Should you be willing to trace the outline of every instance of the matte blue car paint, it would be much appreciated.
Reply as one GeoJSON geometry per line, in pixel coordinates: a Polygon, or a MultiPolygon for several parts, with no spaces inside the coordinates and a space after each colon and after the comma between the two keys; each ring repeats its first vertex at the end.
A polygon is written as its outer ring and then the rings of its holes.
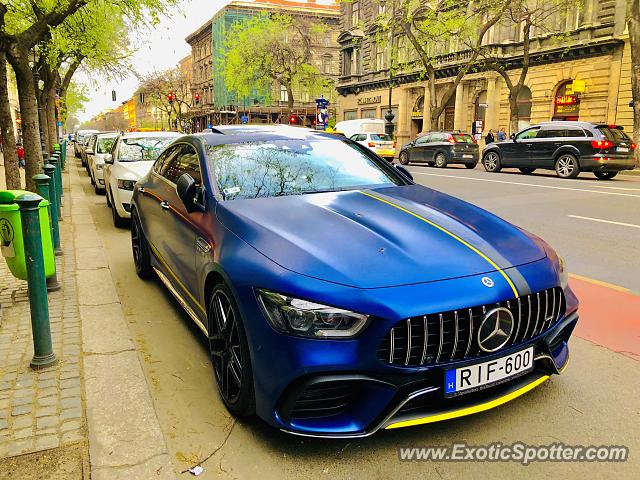
{"type": "MultiPolygon", "coordinates": [[[[168,257],[153,263],[165,273],[186,279],[182,286],[189,290],[187,300],[207,322],[201,310],[206,309],[205,282],[208,274],[215,271],[225,279],[234,293],[244,321],[253,365],[257,414],[269,423],[288,430],[311,433],[351,433],[364,431],[390,407],[398,385],[420,376],[437,378],[443,375],[443,367],[401,368],[378,361],[376,351],[386,332],[400,319],[513,299],[513,291],[487,263],[458,242],[405,213],[371,199],[355,191],[220,202],[208,176],[203,173],[207,197],[207,212],[200,216],[196,235],[206,239],[212,248],[208,255],[201,255],[193,248],[193,268],[171,273],[181,264],[170,251],[170,244],[184,241],[161,215],[148,210],[159,209],[159,199],[152,198],[154,190],[163,191],[163,182],[151,173],[137,184],[133,206],[140,211],[143,228],[150,241],[161,245],[168,257]],[[345,340],[307,339],[276,332],[266,320],[256,301],[256,287],[372,315],[369,324],[357,338],[345,340]],[[285,423],[276,411],[284,391],[299,379],[328,374],[348,375],[359,374],[378,379],[391,377],[396,385],[377,383],[367,385],[367,394],[349,419],[285,423]],[[496,286],[487,289],[480,280],[485,275],[493,279],[496,286]]],[[[543,241],[474,206],[425,187],[415,185],[371,190],[446,227],[492,257],[511,279],[527,279],[516,283],[521,295],[560,285],[556,255],[543,241]]],[[[577,300],[568,286],[565,290],[567,308],[565,318],[544,336],[549,338],[576,320],[577,300]]],[[[558,365],[563,365],[567,352],[566,345],[557,352],[558,365]]],[[[202,152],[201,138],[188,139],[202,152]]],[[[494,356],[502,356],[510,350],[503,350],[494,356]]],[[[205,173],[208,165],[203,161],[201,165],[205,173]]]]}

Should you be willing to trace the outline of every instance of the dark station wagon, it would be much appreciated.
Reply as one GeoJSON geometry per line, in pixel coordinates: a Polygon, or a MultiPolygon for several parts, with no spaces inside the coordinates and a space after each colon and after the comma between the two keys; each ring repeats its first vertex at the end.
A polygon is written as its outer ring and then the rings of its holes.
{"type": "Polygon", "coordinates": [[[446,131],[444,132],[430,132],[419,135],[416,139],[404,145],[399,154],[399,162],[406,165],[411,162],[422,163],[426,163],[431,166],[435,165],[436,167],[443,168],[450,164],[464,164],[467,168],[472,169],[476,166],[479,160],[479,149],[477,144],[471,135],[457,131],[446,131]]]}
{"type": "Polygon", "coordinates": [[[483,152],[483,165],[488,172],[498,172],[503,168],[515,167],[525,174],[529,174],[538,169],[555,170],[560,178],[575,178],[583,171],[591,171],[598,179],[605,180],[611,179],[617,175],[619,171],[634,169],[637,163],[634,157],[634,151],[637,147],[623,130],[622,126],[583,122],[554,121],[544,123],[524,129],[507,140],[487,145],[483,152]]]}

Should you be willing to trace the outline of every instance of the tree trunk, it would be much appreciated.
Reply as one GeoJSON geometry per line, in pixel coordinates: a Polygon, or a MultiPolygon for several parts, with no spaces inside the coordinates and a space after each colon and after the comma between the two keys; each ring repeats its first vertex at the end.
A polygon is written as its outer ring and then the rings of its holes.
{"type": "Polygon", "coordinates": [[[56,98],[55,100],[56,90],[55,79],[53,83],[46,88],[44,93],[45,101],[45,115],[46,115],[48,131],[47,130],[50,153],[53,149],[54,144],[58,143],[56,108],[56,98]]]}
{"type": "Polygon", "coordinates": [[[633,116],[634,120],[633,127],[633,139],[636,144],[640,143],[640,0],[628,0],[628,7],[627,16],[629,35],[629,39],[631,50],[631,71],[632,99],[634,103],[633,110],[633,116]]]}
{"type": "Polygon", "coordinates": [[[513,134],[519,131],[519,114],[517,100],[519,93],[513,90],[509,91],[509,98],[510,120],[510,133],[513,134]]]}
{"type": "Polygon", "coordinates": [[[291,85],[287,84],[286,86],[287,96],[287,102],[289,111],[289,115],[291,115],[291,110],[293,109],[294,103],[294,98],[293,91],[291,85]]]}
{"type": "Polygon", "coordinates": [[[4,52],[0,50],[0,128],[4,150],[3,154],[6,184],[6,189],[21,189],[21,181],[16,148],[16,141],[9,99],[6,56],[4,52]]]}
{"type": "Polygon", "coordinates": [[[32,72],[28,60],[28,52],[23,49],[16,48],[10,53],[9,60],[15,71],[18,90],[22,124],[23,140],[23,144],[25,151],[25,155],[26,167],[25,172],[27,189],[35,192],[35,183],[32,178],[35,175],[42,172],[42,162],[40,136],[40,132],[36,99],[36,94],[32,72]]]}

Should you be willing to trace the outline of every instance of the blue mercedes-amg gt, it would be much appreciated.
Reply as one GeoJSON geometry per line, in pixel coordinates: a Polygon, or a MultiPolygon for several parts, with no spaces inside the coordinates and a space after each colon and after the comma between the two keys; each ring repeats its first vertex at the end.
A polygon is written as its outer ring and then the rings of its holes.
{"type": "Polygon", "coordinates": [[[159,157],[149,174],[136,184],[133,197],[131,239],[137,275],[149,279],[155,272],[208,338],[214,372],[223,403],[238,417],[255,413],[271,425],[294,434],[328,437],[368,436],[378,430],[428,423],[475,413],[501,405],[529,391],[563,369],[568,361],[567,343],[577,320],[578,301],[568,286],[565,264],[543,240],[477,207],[414,182],[402,166],[392,166],[368,150],[344,138],[288,126],[229,126],[175,140],[159,157]]]}

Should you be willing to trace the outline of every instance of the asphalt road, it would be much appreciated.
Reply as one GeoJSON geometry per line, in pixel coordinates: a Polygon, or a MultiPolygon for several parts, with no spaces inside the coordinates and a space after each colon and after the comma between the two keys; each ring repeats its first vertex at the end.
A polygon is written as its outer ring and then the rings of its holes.
{"type": "MultiPolygon", "coordinates": [[[[369,439],[342,441],[303,439],[274,431],[257,419],[233,421],[218,398],[205,342],[200,332],[158,281],[144,282],[137,278],[132,264],[128,231],[114,229],[104,198],[94,194],[87,177],[85,190],[92,215],[104,244],[117,291],[139,352],[163,430],[177,473],[206,458],[202,478],[260,478],[264,479],[335,478],[387,479],[392,478],[492,478],[560,476],[564,478],[636,478],[640,470],[639,403],[640,370],[636,358],[615,351],[604,341],[597,344],[602,332],[598,318],[591,317],[596,328],[590,341],[576,337],[571,340],[572,360],[565,372],[520,398],[487,412],[446,422],[379,433],[369,439]],[[480,444],[523,442],[531,444],[609,444],[628,445],[631,457],[627,463],[540,463],[524,467],[514,463],[403,463],[398,460],[397,447],[447,445],[454,441],[480,444]]],[[[567,181],[538,175],[494,174],[455,168],[443,170],[411,166],[417,181],[476,203],[547,239],[567,260],[573,272],[640,291],[639,264],[640,178],[624,177],[608,183],[588,180],[567,181]],[[575,218],[568,215],[580,216],[635,225],[625,226],[575,218]]],[[[616,300],[612,293],[623,295],[622,302],[639,298],[627,292],[590,282],[583,290],[605,305],[616,300]]],[[[636,320],[640,315],[640,306],[632,314],[636,320]]],[[[637,321],[632,326],[637,338],[637,321]]]]}

